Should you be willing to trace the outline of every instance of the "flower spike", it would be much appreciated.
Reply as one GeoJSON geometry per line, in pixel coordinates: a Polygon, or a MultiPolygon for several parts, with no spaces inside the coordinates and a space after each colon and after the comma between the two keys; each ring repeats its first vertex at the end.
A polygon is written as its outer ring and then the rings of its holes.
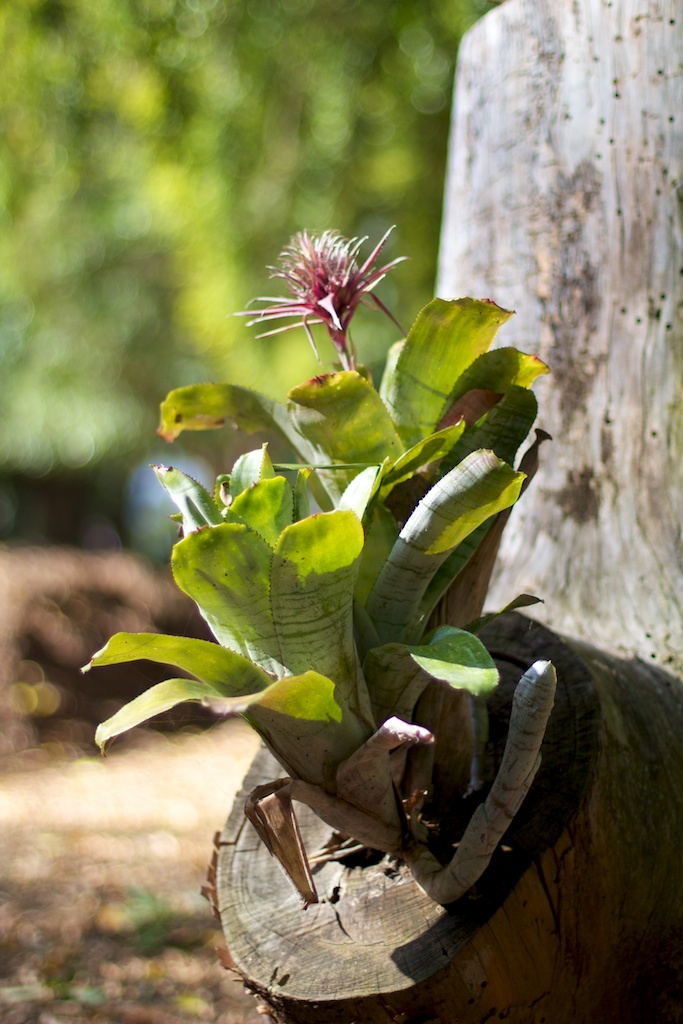
{"type": "Polygon", "coordinates": [[[367,237],[347,239],[333,231],[325,231],[319,238],[303,231],[294,236],[281,253],[278,267],[270,267],[271,275],[285,281],[290,297],[260,297],[256,300],[268,304],[257,313],[246,311],[241,314],[252,317],[247,326],[293,317],[299,322],[279,326],[258,336],[263,337],[283,332],[298,326],[303,326],[318,358],[314,340],[310,329],[311,325],[323,323],[339,355],[344,369],[354,369],[355,354],[348,332],[351,319],[359,305],[368,298],[402,330],[390,311],[372,292],[375,287],[393,267],[406,258],[400,257],[381,267],[374,265],[393,228],[389,228],[362,265],[358,266],[357,255],[367,237]]]}

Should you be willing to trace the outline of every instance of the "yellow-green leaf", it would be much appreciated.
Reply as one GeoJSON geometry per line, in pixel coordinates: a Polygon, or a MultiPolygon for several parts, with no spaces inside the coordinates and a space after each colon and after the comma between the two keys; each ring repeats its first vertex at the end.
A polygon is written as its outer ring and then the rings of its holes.
{"type": "Polygon", "coordinates": [[[206,698],[222,696],[217,689],[205,683],[186,679],[169,679],[152,687],[120,709],[116,714],[97,727],[95,740],[100,749],[104,750],[105,744],[111,739],[186,701],[202,702],[206,698]]]}
{"type": "Polygon", "coordinates": [[[489,349],[498,330],[513,314],[491,302],[464,298],[451,301],[435,299],[421,311],[399,352],[393,371],[382,385],[382,391],[392,419],[405,445],[411,446],[433,432],[443,416],[455,383],[474,360],[489,349]]]}
{"type": "Polygon", "coordinates": [[[260,690],[271,683],[272,679],[261,669],[246,658],[218,644],[199,639],[151,633],[133,633],[121,632],[114,635],[102,649],[95,654],[83,671],[87,671],[91,668],[140,660],[173,666],[193,674],[198,680],[219,688],[222,693],[239,695],[260,690]]]}

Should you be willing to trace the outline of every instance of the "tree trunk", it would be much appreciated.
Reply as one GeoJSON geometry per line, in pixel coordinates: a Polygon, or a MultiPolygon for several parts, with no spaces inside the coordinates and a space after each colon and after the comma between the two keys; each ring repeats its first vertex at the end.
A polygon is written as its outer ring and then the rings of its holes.
{"type": "Polygon", "coordinates": [[[521,590],[537,594],[546,602],[533,614],[561,632],[585,637],[600,646],[654,659],[683,675],[683,408],[683,174],[683,12],[676,0],[510,0],[478,22],[460,49],[438,287],[440,296],[486,295],[518,313],[500,334],[500,345],[514,345],[545,358],[553,373],[539,384],[540,422],[552,435],[539,476],[515,510],[504,540],[490,606],[501,605],[521,590]]]}
{"type": "MultiPolygon", "coordinates": [[[[683,848],[679,838],[683,811],[683,752],[676,736],[683,711],[679,689],[662,670],[634,661],[618,661],[582,645],[569,645],[540,625],[513,614],[488,628],[485,638],[501,669],[502,683],[491,704],[491,752],[500,756],[511,692],[522,668],[538,657],[551,657],[558,668],[558,692],[536,781],[495,858],[475,890],[447,910],[429,901],[400,864],[377,854],[346,865],[331,861],[315,871],[321,903],[304,909],[243,814],[244,797],[253,787],[281,772],[265,752],[257,757],[219,843],[217,890],[222,927],[236,968],[278,1021],[288,1024],[426,1024],[473,1024],[492,1019],[527,1024],[638,1024],[675,1021],[677,972],[683,935],[683,848]]],[[[309,854],[321,847],[332,831],[304,807],[300,806],[303,839],[309,854]]]]}

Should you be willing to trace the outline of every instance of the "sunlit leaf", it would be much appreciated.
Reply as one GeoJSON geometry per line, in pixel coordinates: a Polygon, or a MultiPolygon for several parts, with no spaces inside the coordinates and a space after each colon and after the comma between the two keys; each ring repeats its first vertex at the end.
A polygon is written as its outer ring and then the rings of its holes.
{"type": "Polygon", "coordinates": [[[259,393],[246,388],[230,384],[207,384],[188,385],[171,391],[161,405],[161,422],[158,432],[166,441],[174,441],[184,430],[198,430],[217,429],[230,422],[247,434],[264,431],[280,438],[305,462],[312,462],[315,453],[306,440],[299,434],[282,404],[259,393]]]}
{"type": "Polygon", "coordinates": [[[128,633],[122,632],[114,635],[103,648],[94,655],[84,671],[90,668],[123,663],[142,659],[179,668],[192,674],[200,681],[218,687],[222,693],[242,694],[260,690],[271,683],[272,679],[261,669],[246,658],[218,644],[200,639],[150,633],[128,633]]]}
{"type": "Polygon", "coordinates": [[[497,685],[499,677],[498,671],[491,656],[482,643],[471,632],[445,625],[437,628],[425,639],[427,643],[417,646],[408,646],[407,649],[412,659],[420,668],[434,679],[444,682],[457,689],[462,689],[476,696],[488,696],[497,685]]]}
{"type": "Polygon", "coordinates": [[[230,477],[229,490],[231,498],[235,499],[246,489],[261,480],[275,477],[275,472],[265,444],[261,447],[246,453],[239,457],[234,464],[230,477]]]}
{"type": "Polygon", "coordinates": [[[254,695],[248,702],[215,699],[208,701],[211,709],[220,714],[242,714],[263,738],[289,772],[311,783],[321,785],[333,791],[337,766],[365,741],[372,732],[371,724],[362,720],[349,709],[339,688],[333,681],[316,671],[310,670],[299,675],[286,677],[259,694],[254,695]]]}
{"type": "Polygon", "coordinates": [[[279,539],[272,562],[270,602],[283,659],[292,673],[301,673],[312,667],[337,683],[344,698],[354,709],[358,706],[359,669],[353,638],[353,594],[364,537],[360,521],[352,511],[339,511],[311,516],[285,529],[279,539]]]}
{"type": "MultiPolygon", "coordinates": [[[[297,429],[308,441],[316,453],[315,464],[381,464],[386,457],[397,458],[404,448],[384,404],[371,384],[355,370],[322,375],[292,389],[289,393],[288,409],[297,429]]],[[[338,500],[345,488],[358,471],[348,468],[333,472],[321,471],[320,475],[328,492],[338,500]]]]}
{"type": "Polygon", "coordinates": [[[186,534],[205,526],[214,526],[223,522],[218,507],[209,493],[200,483],[178,469],[158,465],[152,467],[160,482],[181,512],[183,532],[186,534]]]}
{"type": "Polygon", "coordinates": [[[382,480],[382,491],[406,479],[422,467],[434,461],[445,458],[460,439],[465,429],[465,423],[462,421],[434,433],[423,439],[395,460],[383,475],[382,480]]]}
{"type": "Polygon", "coordinates": [[[285,672],[271,611],[269,585],[273,549],[259,534],[240,523],[224,523],[219,526],[194,532],[176,544],[172,553],[173,574],[178,586],[195,601],[217,640],[225,646],[253,660],[267,671],[279,676],[285,672]]]}
{"type": "Polygon", "coordinates": [[[514,314],[490,302],[465,298],[452,301],[435,299],[420,312],[401,349],[390,377],[381,386],[391,417],[405,445],[412,445],[433,432],[444,414],[449,398],[456,382],[471,363],[491,346],[499,327],[514,314]]]}
{"type": "Polygon", "coordinates": [[[411,720],[417,702],[431,681],[436,680],[478,696],[487,696],[498,683],[498,671],[490,655],[481,642],[470,632],[443,625],[426,638],[425,644],[413,646],[390,642],[369,651],[362,665],[376,718],[381,721],[393,715],[411,720]]]}
{"type": "Polygon", "coordinates": [[[207,683],[186,679],[170,679],[153,686],[142,694],[122,707],[116,714],[98,726],[95,736],[96,743],[102,751],[109,740],[184,702],[191,701],[201,703],[205,698],[222,696],[220,691],[207,683]]]}
{"type": "Polygon", "coordinates": [[[369,466],[356,475],[348,485],[339,499],[338,508],[353,511],[359,520],[363,520],[371,511],[373,501],[379,493],[379,486],[383,478],[381,466],[369,466]]]}
{"type": "Polygon", "coordinates": [[[504,394],[513,386],[528,389],[539,376],[549,373],[549,367],[537,356],[521,352],[511,347],[502,347],[482,354],[471,364],[457,380],[449,398],[449,404],[453,403],[470,391],[476,389],[484,389],[504,394]]]}
{"type": "Polygon", "coordinates": [[[282,475],[262,479],[241,491],[231,504],[225,515],[225,522],[240,522],[245,524],[265,539],[270,546],[274,547],[282,530],[293,522],[294,494],[288,481],[282,475]]]}

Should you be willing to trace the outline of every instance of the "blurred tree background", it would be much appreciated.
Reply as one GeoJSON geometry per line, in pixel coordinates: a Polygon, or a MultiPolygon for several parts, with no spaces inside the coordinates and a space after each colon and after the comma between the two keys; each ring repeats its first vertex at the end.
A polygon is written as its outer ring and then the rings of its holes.
{"type": "MultiPolygon", "coordinates": [[[[392,223],[398,225],[384,253],[410,257],[377,292],[405,326],[433,294],[454,64],[460,36],[494,4],[479,0],[100,0],[7,0],[0,9],[2,77],[0,116],[0,537],[101,547],[123,543],[164,558],[174,531],[161,536],[148,517],[158,509],[146,491],[157,486],[146,464],[159,459],[203,471],[197,453],[222,472],[238,451],[226,433],[186,435],[169,450],[155,438],[158,404],[170,388],[203,380],[230,380],[283,398],[288,387],[318,371],[303,330],[260,341],[235,313],[255,295],[274,294],[266,269],[295,231],[331,228],[375,242],[392,223]]],[[[385,317],[369,311],[354,321],[358,351],[376,370],[396,331],[385,317]]]]}

